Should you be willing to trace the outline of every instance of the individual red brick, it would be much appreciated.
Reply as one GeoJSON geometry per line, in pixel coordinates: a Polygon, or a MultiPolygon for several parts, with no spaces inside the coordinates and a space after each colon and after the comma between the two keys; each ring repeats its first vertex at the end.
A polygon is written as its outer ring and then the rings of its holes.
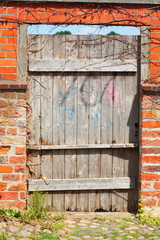
{"type": "Polygon", "coordinates": [[[160,190],[160,182],[155,182],[154,184],[154,188],[157,190],[160,190]]]}
{"type": "Polygon", "coordinates": [[[10,146],[0,146],[0,153],[1,155],[5,154],[6,155],[10,149],[10,146]]]}
{"type": "Polygon", "coordinates": [[[142,118],[145,119],[143,118],[148,119],[157,119],[158,114],[156,110],[151,110],[149,111],[142,111],[142,118]]]}
{"type": "Polygon", "coordinates": [[[0,37],[0,42],[2,43],[6,43],[6,38],[4,37],[0,37]]]}
{"type": "Polygon", "coordinates": [[[142,139],[141,143],[143,147],[144,146],[160,146],[160,140],[159,139],[153,140],[142,139]]]}
{"type": "Polygon", "coordinates": [[[160,156],[142,156],[141,159],[142,162],[147,163],[155,163],[160,164],[160,156]]]}
{"type": "Polygon", "coordinates": [[[0,58],[4,58],[5,57],[5,53],[4,52],[0,52],[0,58]]]}
{"type": "Polygon", "coordinates": [[[0,135],[5,135],[6,131],[4,127],[0,127],[0,135]]]}
{"type": "Polygon", "coordinates": [[[16,147],[16,155],[22,155],[26,153],[26,148],[24,147],[16,147]]]}
{"type": "Polygon", "coordinates": [[[21,175],[21,179],[23,182],[26,181],[26,176],[27,175],[23,174],[21,175]]]}
{"type": "Polygon", "coordinates": [[[3,73],[16,73],[17,70],[16,67],[0,67],[0,72],[3,73]]]}
{"type": "Polygon", "coordinates": [[[20,181],[20,174],[6,174],[2,175],[2,180],[5,181],[20,181]]]}
{"type": "MultiPolygon", "coordinates": [[[[9,107],[13,108],[20,107],[26,107],[26,101],[20,100],[19,101],[9,102],[9,107]]],[[[23,109],[23,111],[24,111],[24,110],[23,109]]]]}
{"type": "Polygon", "coordinates": [[[17,62],[16,60],[4,59],[2,60],[0,60],[0,65],[3,66],[16,66],[17,62]]]}
{"type": "Polygon", "coordinates": [[[151,187],[151,184],[149,183],[143,182],[145,183],[140,183],[140,188],[143,189],[147,189],[151,187]]]}
{"type": "Polygon", "coordinates": [[[1,14],[6,14],[6,12],[7,8],[1,6],[0,13],[1,14]]]}
{"type": "Polygon", "coordinates": [[[7,184],[8,183],[0,182],[0,191],[2,191],[6,190],[7,184]]]}
{"type": "Polygon", "coordinates": [[[16,118],[21,117],[21,113],[20,115],[21,112],[16,110],[6,110],[3,115],[5,116],[3,117],[16,118]]]}
{"type": "Polygon", "coordinates": [[[26,167],[21,165],[17,165],[16,167],[15,165],[15,172],[18,172],[25,173],[26,169],[26,167]]]}
{"type": "MultiPolygon", "coordinates": [[[[160,71],[159,68],[150,68],[150,75],[158,75],[159,76],[160,75],[160,71]]],[[[160,46],[159,49],[160,51],[160,46]]],[[[154,77],[153,80],[154,82],[154,77]]],[[[158,48],[158,47],[157,46],[157,48],[158,48]]],[[[150,80],[151,80],[151,79],[150,78],[150,80]]]]}
{"type": "Polygon", "coordinates": [[[152,18],[151,20],[151,24],[154,25],[160,25],[160,19],[158,18],[154,18],[156,19],[152,18]]]}
{"type": "Polygon", "coordinates": [[[12,166],[4,165],[0,165],[0,173],[12,173],[13,171],[13,167],[12,166]]]}
{"type": "Polygon", "coordinates": [[[8,8],[7,11],[8,14],[12,14],[16,15],[17,13],[17,8],[16,7],[14,8],[8,8]]]}
{"type": "Polygon", "coordinates": [[[151,67],[159,67],[160,66],[160,62],[158,61],[154,61],[152,60],[149,65],[151,67]]]}
{"type": "Polygon", "coordinates": [[[160,121],[142,121],[142,127],[145,128],[159,128],[160,126],[160,121]]]}
{"type": "Polygon", "coordinates": [[[17,75],[15,74],[3,74],[3,79],[6,80],[16,80],[17,79],[17,75]]]}
{"type": "Polygon", "coordinates": [[[6,92],[1,92],[1,98],[4,98],[8,100],[9,99],[16,99],[16,95],[18,95],[14,92],[8,92],[4,91],[6,92]]]}
{"type": "Polygon", "coordinates": [[[27,98],[27,97],[26,93],[19,93],[18,95],[18,99],[26,100],[27,98]]]}
{"type": "Polygon", "coordinates": [[[160,172],[160,166],[156,165],[157,166],[151,165],[153,166],[144,166],[142,167],[142,171],[149,172],[160,172]]]}
{"type": "Polygon", "coordinates": [[[16,184],[18,185],[14,185],[10,186],[8,190],[11,191],[25,191],[26,189],[26,185],[24,184],[16,184]]]}
{"type": "Polygon", "coordinates": [[[15,137],[10,136],[12,137],[7,137],[3,136],[2,141],[3,144],[11,144],[18,145],[16,144],[20,145],[24,145],[26,142],[26,141],[25,137],[17,137],[13,136],[15,137]]]}
{"type": "Polygon", "coordinates": [[[26,129],[20,129],[19,131],[19,135],[22,136],[26,136],[26,129]]]}
{"type": "Polygon", "coordinates": [[[3,44],[1,47],[2,51],[16,51],[17,49],[17,44],[3,44]]]}
{"type": "Polygon", "coordinates": [[[143,131],[141,135],[143,136],[141,137],[145,137],[154,138],[160,137],[160,131],[156,130],[158,131],[154,131],[150,130],[151,131],[143,131]]]}
{"type": "Polygon", "coordinates": [[[160,180],[160,175],[156,174],[152,174],[142,173],[140,175],[140,179],[144,181],[154,181],[155,180],[156,181],[160,180]]]}
{"type": "Polygon", "coordinates": [[[20,199],[26,199],[26,193],[24,192],[20,192],[20,199]]]}
{"type": "Polygon", "coordinates": [[[11,163],[15,163],[13,164],[18,163],[25,163],[26,161],[26,157],[24,156],[11,156],[9,159],[10,164],[11,163]]]}
{"type": "Polygon", "coordinates": [[[147,99],[147,101],[143,101],[142,105],[142,109],[150,109],[151,112],[155,107],[155,101],[153,100],[148,101],[147,99]]]}
{"type": "Polygon", "coordinates": [[[17,40],[18,41],[16,37],[9,37],[8,39],[8,43],[11,44],[17,44],[17,40]]]}
{"type": "Polygon", "coordinates": [[[154,53],[151,53],[150,55],[150,59],[153,60],[160,60],[160,54],[156,53],[158,54],[154,53]]]}
{"type": "Polygon", "coordinates": [[[9,126],[13,126],[23,128],[27,127],[26,126],[26,121],[21,119],[14,119],[10,120],[8,124],[9,126]]]}
{"type": "Polygon", "coordinates": [[[0,119],[0,124],[1,126],[5,126],[8,125],[9,120],[7,119],[0,119]]]}
{"type": "Polygon", "coordinates": [[[159,199],[160,195],[160,192],[156,191],[141,191],[141,196],[146,196],[151,197],[149,196],[154,197],[158,197],[159,199]]]}
{"type": "Polygon", "coordinates": [[[156,206],[156,200],[152,199],[148,199],[148,200],[143,201],[143,207],[146,207],[144,206],[148,207],[152,207],[156,206]]]}
{"type": "Polygon", "coordinates": [[[0,200],[18,200],[18,192],[0,192],[0,200]]]}
{"type": "Polygon", "coordinates": [[[1,111],[0,109],[0,117],[2,117],[3,113],[2,109],[1,111]]]}
{"type": "Polygon", "coordinates": [[[2,30],[2,36],[16,36],[18,32],[16,31],[18,30],[2,30]]]}
{"type": "Polygon", "coordinates": [[[7,106],[7,102],[2,100],[0,100],[0,108],[3,108],[7,106]]]}
{"type": "Polygon", "coordinates": [[[17,204],[17,208],[21,209],[25,209],[26,207],[26,201],[18,201],[17,204]]]}
{"type": "Polygon", "coordinates": [[[6,52],[6,57],[9,58],[17,58],[17,52],[6,52]]]}
{"type": "Polygon", "coordinates": [[[25,209],[26,205],[26,201],[16,201],[4,200],[6,201],[1,201],[1,208],[8,209],[14,208],[25,209]]]}
{"type": "Polygon", "coordinates": [[[7,133],[13,135],[17,135],[17,129],[15,128],[8,128],[7,133]]]}
{"type": "MultiPolygon", "coordinates": [[[[150,34],[150,37],[153,38],[157,38],[159,41],[160,36],[160,32],[153,32],[153,30],[150,34]]],[[[160,23],[160,22],[159,21],[159,23],[160,23]]]]}
{"type": "MultiPolygon", "coordinates": [[[[15,30],[13,29],[18,29],[18,23],[16,22],[8,22],[8,29],[15,30]]],[[[16,8],[17,8],[17,7],[16,6],[16,8]]],[[[12,16],[11,15],[11,17],[12,17],[12,16]]],[[[14,18],[13,17],[13,19],[14,19],[14,18]]]]}

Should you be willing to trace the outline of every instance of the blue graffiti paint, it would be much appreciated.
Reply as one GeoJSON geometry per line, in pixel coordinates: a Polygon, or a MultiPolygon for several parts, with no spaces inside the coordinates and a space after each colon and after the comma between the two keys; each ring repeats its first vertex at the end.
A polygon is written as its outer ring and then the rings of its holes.
{"type": "Polygon", "coordinates": [[[72,92],[76,90],[78,88],[75,87],[71,87],[73,88],[69,89],[67,93],[65,94],[61,92],[60,92],[59,96],[60,96],[62,100],[60,101],[62,102],[67,99],[68,99],[68,98],[72,92]]]}

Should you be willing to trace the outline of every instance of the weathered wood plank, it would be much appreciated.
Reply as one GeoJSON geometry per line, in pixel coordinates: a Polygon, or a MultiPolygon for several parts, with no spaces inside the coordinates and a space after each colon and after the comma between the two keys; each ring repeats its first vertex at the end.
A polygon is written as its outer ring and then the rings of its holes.
{"type": "MultiPolygon", "coordinates": [[[[77,115],[77,143],[78,145],[83,144],[88,144],[88,138],[89,124],[88,120],[89,110],[87,104],[89,101],[89,85],[88,74],[86,73],[79,73],[78,76],[78,94],[77,115]]],[[[79,149],[77,152],[77,178],[88,178],[88,149],[79,149]]],[[[89,47],[88,36],[79,36],[78,42],[79,50],[79,56],[77,56],[81,59],[84,59],[89,58],[89,47]]],[[[85,191],[79,191],[77,195],[77,211],[84,211],[84,212],[88,211],[88,205],[89,193],[85,191]]]]}
{"type": "Polygon", "coordinates": [[[39,190],[42,191],[60,191],[79,190],[92,190],[111,189],[127,189],[134,188],[135,186],[135,181],[134,177],[131,178],[127,177],[123,177],[121,178],[93,178],[87,179],[89,178],[81,179],[46,179],[46,182],[42,179],[37,180],[33,179],[29,181],[29,191],[34,191],[39,185],[39,190]]]}
{"type": "Polygon", "coordinates": [[[137,61],[135,60],[122,60],[118,59],[112,60],[108,60],[100,58],[101,59],[54,59],[50,60],[40,59],[30,59],[29,62],[29,71],[36,72],[89,72],[87,71],[96,72],[136,72],[137,70],[137,61]]]}
{"type": "MultiPolygon", "coordinates": [[[[112,119],[113,103],[113,73],[103,73],[102,79],[101,100],[101,106],[102,110],[101,117],[101,144],[111,144],[112,142],[112,137],[113,123],[112,119]]],[[[101,149],[101,178],[112,178],[112,158],[113,154],[112,149],[101,149]]],[[[102,50],[102,58],[105,57],[108,59],[112,59],[113,61],[114,53],[113,55],[114,46],[114,42],[113,38],[107,38],[106,36],[102,36],[102,43],[103,41],[102,50]]],[[[106,211],[110,211],[111,209],[112,204],[111,200],[112,200],[110,191],[104,190],[102,190],[100,194],[100,209],[102,209],[106,211]]]]}
{"type": "MultiPolygon", "coordinates": [[[[66,75],[65,85],[64,102],[65,106],[64,110],[65,124],[65,131],[64,129],[65,137],[65,144],[76,144],[77,140],[77,103],[77,83],[78,79],[77,78],[77,74],[69,73],[67,74],[66,75]]],[[[65,178],[76,178],[77,172],[76,166],[77,162],[76,149],[71,149],[73,150],[66,150],[65,153],[65,178]]],[[[78,36],[65,35],[65,55],[66,59],[73,59],[78,57],[78,47],[77,40],[78,36]]],[[[73,191],[65,193],[65,209],[68,210],[72,211],[76,211],[77,205],[77,194],[73,191]]]]}
{"type": "MultiPolygon", "coordinates": [[[[41,144],[40,139],[40,115],[41,115],[40,111],[41,91],[41,86],[40,88],[41,82],[41,78],[38,74],[34,74],[30,75],[29,73],[29,90],[28,107],[29,109],[28,114],[29,114],[27,119],[28,121],[27,130],[29,134],[27,135],[27,139],[30,143],[31,144],[37,144],[37,145],[41,144]]],[[[31,162],[27,163],[30,165],[31,171],[31,177],[34,178],[40,178],[41,172],[41,156],[34,151],[31,154],[28,158],[29,161],[31,158],[31,162]]],[[[41,58],[41,52],[36,50],[41,48],[41,39],[38,35],[33,38],[32,34],[28,39],[29,49],[28,48],[29,53],[33,53],[29,56],[32,58],[41,58]]]]}
{"type": "MultiPolygon", "coordinates": [[[[94,73],[90,73],[89,76],[89,100],[88,104],[89,112],[89,144],[100,144],[101,142],[101,126],[100,128],[101,122],[101,94],[102,78],[102,74],[94,73]]],[[[100,149],[90,149],[89,152],[89,164],[88,168],[89,170],[88,174],[89,178],[100,178],[100,172],[101,166],[100,157],[101,159],[100,153],[100,149]]],[[[95,36],[93,35],[89,37],[90,43],[90,58],[93,59],[101,59],[102,57],[102,37],[100,36],[95,36]]],[[[89,211],[94,211],[98,209],[99,209],[99,203],[100,203],[99,199],[100,195],[98,191],[92,191],[89,195],[89,211]]]]}
{"type": "Polygon", "coordinates": [[[94,144],[78,145],[30,145],[32,144],[28,145],[27,144],[27,149],[40,150],[45,150],[49,149],[47,150],[66,149],[96,149],[94,148],[98,149],[113,148],[136,148],[140,145],[137,143],[126,143],[124,144],[94,144]]]}
{"type": "Polygon", "coordinates": [[[28,62],[27,57],[27,24],[21,24],[20,26],[19,24],[19,29],[18,52],[18,60],[17,58],[18,62],[17,69],[18,77],[18,81],[26,81],[27,75],[27,66],[28,62]]]}
{"type": "MultiPolygon", "coordinates": [[[[52,75],[53,100],[53,102],[52,113],[53,117],[52,122],[53,120],[52,144],[60,145],[64,145],[65,141],[65,134],[64,109],[65,105],[63,100],[65,91],[65,75],[64,77],[62,73],[57,73],[52,75]]],[[[62,150],[54,149],[53,154],[53,179],[61,179],[65,178],[65,152],[62,148],[62,150]]],[[[54,58],[58,59],[65,58],[65,36],[63,35],[54,35],[56,36],[52,36],[52,43],[54,58]]],[[[64,192],[54,192],[54,194],[52,194],[53,202],[53,210],[56,211],[64,211],[65,209],[65,196],[64,192]]]]}
{"type": "Polygon", "coordinates": [[[149,60],[150,44],[150,36],[149,38],[150,31],[150,27],[148,26],[141,26],[141,44],[140,42],[141,46],[141,82],[144,82],[145,80],[149,80],[149,60]]]}

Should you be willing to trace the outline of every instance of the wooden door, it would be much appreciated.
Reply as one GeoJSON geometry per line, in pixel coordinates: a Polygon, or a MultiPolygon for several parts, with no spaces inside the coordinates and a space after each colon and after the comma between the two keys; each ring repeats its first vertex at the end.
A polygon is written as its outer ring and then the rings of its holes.
{"type": "Polygon", "coordinates": [[[28,39],[29,68],[28,113],[28,167],[29,171],[28,178],[28,191],[31,192],[37,189],[48,193],[47,202],[55,211],[126,211],[133,211],[137,209],[138,189],[137,183],[138,173],[138,145],[139,141],[138,134],[139,110],[138,82],[137,65],[138,40],[136,36],[100,36],[49,35],[30,35],[28,39]]]}

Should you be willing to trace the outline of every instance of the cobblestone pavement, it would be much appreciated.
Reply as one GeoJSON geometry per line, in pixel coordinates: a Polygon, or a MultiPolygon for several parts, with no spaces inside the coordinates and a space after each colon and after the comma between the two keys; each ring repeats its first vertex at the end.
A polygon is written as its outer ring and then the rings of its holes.
{"type": "Polygon", "coordinates": [[[87,214],[68,213],[64,215],[61,214],[57,215],[56,214],[54,219],[47,220],[39,222],[25,223],[25,224],[18,219],[14,218],[6,220],[1,220],[0,225],[0,240],[39,240],[75,240],[86,239],[90,240],[95,239],[101,239],[99,240],[107,239],[116,240],[153,239],[160,240],[160,226],[152,226],[147,224],[143,224],[136,219],[135,216],[127,213],[107,214],[108,213],[101,214],[97,213],[87,214]]]}

